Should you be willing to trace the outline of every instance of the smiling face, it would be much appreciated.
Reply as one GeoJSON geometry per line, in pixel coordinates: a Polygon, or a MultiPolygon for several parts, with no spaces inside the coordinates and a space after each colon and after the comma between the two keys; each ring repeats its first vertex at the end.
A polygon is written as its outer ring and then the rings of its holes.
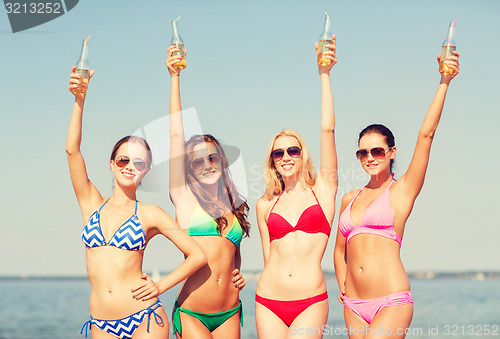
{"type": "Polygon", "coordinates": [[[192,171],[193,175],[198,182],[204,185],[213,185],[217,183],[221,176],[222,172],[222,163],[221,165],[222,157],[217,148],[213,143],[202,142],[194,146],[192,154],[192,158],[190,162],[191,166],[188,170],[192,171]]]}
{"type": "Polygon", "coordinates": [[[368,151],[366,156],[360,158],[361,165],[366,172],[371,176],[385,174],[390,174],[391,170],[391,161],[396,155],[396,147],[389,147],[384,136],[378,133],[370,133],[364,135],[359,141],[359,149],[368,151]],[[381,148],[385,150],[380,156],[375,156],[369,151],[376,148],[381,148]]]}
{"type": "Polygon", "coordinates": [[[116,151],[115,158],[110,161],[111,170],[114,172],[116,182],[120,185],[126,187],[134,186],[137,187],[142,179],[149,170],[148,156],[148,152],[143,144],[136,142],[124,142],[116,151]]]}
{"type": "Polygon", "coordinates": [[[285,150],[282,158],[278,160],[273,160],[276,169],[280,175],[284,178],[290,178],[295,176],[299,177],[301,172],[303,168],[303,162],[302,153],[297,157],[292,157],[287,150],[291,147],[296,147],[301,149],[301,146],[299,142],[295,137],[289,136],[281,136],[274,141],[273,151],[280,150],[285,150]]]}

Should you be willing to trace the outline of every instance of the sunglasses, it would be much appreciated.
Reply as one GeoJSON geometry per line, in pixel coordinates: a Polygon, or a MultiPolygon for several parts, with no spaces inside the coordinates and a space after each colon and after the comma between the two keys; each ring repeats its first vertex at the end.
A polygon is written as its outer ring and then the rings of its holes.
{"type": "Polygon", "coordinates": [[[212,153],[206,157],[193,159],[191,166],[195,172],[196,171],[200,170],[204,167],[205,163],[206,158],[209,162],[211,166],[216,166],[220,165],[222,161],[222,156],[218,153],[212,153]]]}
{"type": "MultiPolygon", "coordinates": [[[[115,163],[118,167],[122,168],[126,166],[130,162],[130,158],[126,156],[119,156],[115,159],[115,163]]],[[[144,161],[140,159],[135,159],[132,161],[135,167],[138,171],[142,171],[148,167],[147,163],[144,161]]]]}
{"type": "Polygon", "coordinates": [[[300,157],[301,153],[301,149],[299,147],[295,146],[291,146],[286,149],[275,149],[275,150],[271,152],[271,158],[275,161],[279,161],[284,157],[285,151],[287,152],[290,157],[295,158],[296,158],[300,157]]]}
{"type": "Polygon", "coordinates": [[[392,147],[385,148],[381,147],[377,147],[369,150],[363,149],[357,150],[356,152],[356,156],[359,160],[363,161],[364,159],[365,161],[368,156],[368,154],[371,154],[373,158],[377,159],[381,159],[385,157],[386,155],[386,151],[392,148],[392,147]]]}

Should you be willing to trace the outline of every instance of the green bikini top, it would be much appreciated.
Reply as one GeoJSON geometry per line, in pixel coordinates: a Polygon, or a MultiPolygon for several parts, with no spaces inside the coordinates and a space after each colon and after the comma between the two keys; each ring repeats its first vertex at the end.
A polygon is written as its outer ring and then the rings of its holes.
{"type": "Polygon", "coordinates": [[[195,207],[194,211],[189,223],[187,231],[188,235],[193,236],[200,236],[215,235],[222,236],[231,241],[236,247],[239,246],[243,236],[243,232],[241,226],[238,221],[236,217],[233,218],[233,223],[227,233],[228,234],[222,235],[217,229],[217,224],[215,220],[197,203],[195,207]]]}

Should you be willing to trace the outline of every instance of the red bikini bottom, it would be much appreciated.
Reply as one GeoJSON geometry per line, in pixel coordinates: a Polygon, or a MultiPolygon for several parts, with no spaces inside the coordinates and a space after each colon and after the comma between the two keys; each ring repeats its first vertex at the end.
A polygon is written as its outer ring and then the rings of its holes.
{"type": "Polygon", "coordinates": [[[328,299],[327,291],[322,294],[318,295],[309,298],[296,300],[275,300],[261,297],[256,294],[255,301],[264,306],[274,313],[277,317],[278,316],[289,328],[297,316],[310,306],[314,304],[328,299]]]}

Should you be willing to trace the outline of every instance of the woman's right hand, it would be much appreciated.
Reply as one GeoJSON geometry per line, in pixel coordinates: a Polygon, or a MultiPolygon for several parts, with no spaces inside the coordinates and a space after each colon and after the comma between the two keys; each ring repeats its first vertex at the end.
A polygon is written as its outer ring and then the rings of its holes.
{"type": "Polygon", "coordinates": [[[344,304],[345,298],[345,288],[341,290],[340,289],[340,293],[338,299],[340,303],[344,304]]]}
{"type": "MultiPolygon", "coordinates": [[[[447,57],[445,63],[448,68],[452,70],[452,74],[446,73],[441,74],[442,81],[446,82],[444,83],[448,83],[457,75],[458,75],[460,69],[459,64],[459,56],[460,56],[459,52],[455,51],[452,52],[453,55],[447,57]]],[[[438,64],[440,63],[441,56],[439,53],[437,56],[438,64]]]]}
{"type": "Polygon", "coordinates": [[[233,274],[232,282],[237,289],[239,290],[243,289],[246,285],[246,282],[244,278],[241,274],[239,270],[240,269],[235,269],[234,271],[233,269],[232,276],[233,274]]]}
{"type": "MultiPolygon", "coordinates": [[[[182,61],[182,57],[179,55],[175,55],[174,57],[173,53],[182,51],[180,49],[173,45],[171,45],[167,50],[167,58],[165,62],[166,65],[169,72],[171,76],[179,76],[180,74],[181,69],[176,69],[172,66],[175,64],[182,61]]],[[[188,50],[184,50],[184,54],[186,54],[188,50]]]]}
{"type": "Polygon", "coordinates": [[[70,80],[68,88],[69,91],[78,98],[84,98],[87,92],[88,87],[88,83],[92,77],[94,73],[94,69],[89,72],[89,77],[88,81],[85,82],[81,76],[76,73],[76,70],[77,66],[73,66],[71,71],[70,80]]]}

